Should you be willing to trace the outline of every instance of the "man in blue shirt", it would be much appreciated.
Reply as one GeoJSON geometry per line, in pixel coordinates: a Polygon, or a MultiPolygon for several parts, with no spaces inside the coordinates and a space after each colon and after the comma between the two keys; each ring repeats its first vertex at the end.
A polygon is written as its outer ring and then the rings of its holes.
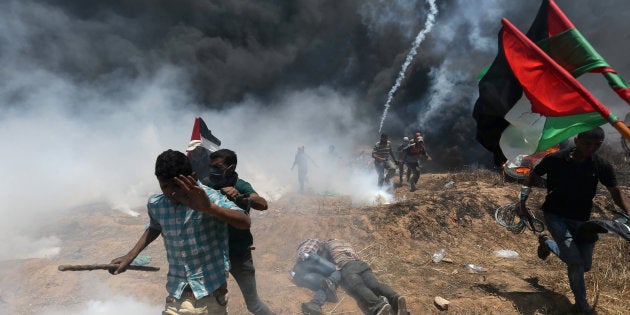
{"type": "Polygon", "coordinates": [[[169,265],[166,288],[169,294],[163,315],[189,314],[227,314],[227,293],[228,243],[227,224],[243,229],[249,229],[251,222],[249,216],[223,195],[217,191],[197,183],[189,161],[184,153],[168,150],[158,156],[155,167],[155,171],[162,193],[150,197],[147,205],[150,222],[144,233],[128,254],[111,261],[119,265],[118,269],[109,271],[114,275],[124,272],[141,251],[160,235],[163,237],[169,265]]]}

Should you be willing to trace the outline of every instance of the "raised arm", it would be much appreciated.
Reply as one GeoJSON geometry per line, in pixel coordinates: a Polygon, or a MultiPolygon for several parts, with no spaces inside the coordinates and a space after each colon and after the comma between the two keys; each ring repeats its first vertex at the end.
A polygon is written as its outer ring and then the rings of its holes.
{"type": "Polygon", "coordinates": [[[220,220],[225,222],[239,229],[249,229],[251,225],[251,220],[249,216],[243,212],[222,207],[210,201],[210,200],[204,189],[200,187],[192,176],[186,176],[180,175],[174,179],[185,192],[187,196],[181,203],[194,210],[206,213],[215,216],[220,220]]]}

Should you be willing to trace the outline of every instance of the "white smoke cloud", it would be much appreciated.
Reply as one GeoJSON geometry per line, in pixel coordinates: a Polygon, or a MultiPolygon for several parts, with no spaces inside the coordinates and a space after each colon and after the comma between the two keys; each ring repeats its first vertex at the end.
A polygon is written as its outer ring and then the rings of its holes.
{"type": "MultiPolygon", "coordinates": [[[[125,18],[110,13],[99,16],[104,23],[74,18],[48,4],[5,0],[0,5],[0,159],[0,213],[3,219],[0,223],[0,260],[53,257],[60,252],[64,240],[54,235],[52,224],[88,204],[103,203],[131,215],[145,203],[148,195],[159,190],[152,172],[155,157],[166,148],[185,150],[195,116],[201,116],[226,148],[235,149],[239,158],[238,171],[241,177],[251,182],[258,192],[272,200],[298,189],[297,172],[290,169],[297,146],[303,145],[318,165],[309,165],[308,191],[320,194],[349,194],[357,204],[372,204],[391,199],[386,193],[377,199],[376,176],[367,164],[372,146],[378,139],[370,122],[357,119],[364,110],[362,81],[354,92],[340,91],[325,81],[275,97],[258,98],[253,96],[232,104],[223,104],[224,110],[209,110],[193,101],[190,69],[165,63],[156,69],[144,72],[142,56],[148,60],[153,52],[139,52],[139,48],[123,36],[92,37],[89,31],[112,28],[115,34],[139,33],[139,28],[126,27],[125,18]],[[123,67],[108,69],[93,49],[95,42],[110,47],[107,57],[135,65],[131,70],[123,67]],[[68,68],[93,69],[94,77],[71,76],[68,68]],[[328,152],[331,144],[342,159],[332,157],[328,152]],[[368,156],[366,160],[357,160],[361,150],[368,156]],[[57,38],[47,38],[53,29],[57,38]]],[[[430,69],[428,93],[415,101],[424,105],[417,116],[420,123],[432,128],[440,113],[454,103],[471,109],[474,98],[476,73],[492,61],[496,52],[496,34],[501,16],[514,17],[519,27],[526,28],[533,18],[538,3],[518,4],[505,0],[440,2],[441,12],[417,62],[430,69]]],[[[379,32],[393,23],[410,39],[415,33],[409,25],[419,25],[418,13],[412,13],[422,1],[401,1],[365,1],[362,13],[372,32],[379,32]]],[[[568,1],[558,1],[605,58],[623,75],[630,76],[629,65],[621,48],[611,48],[609,28],[589,28],[590,17],[573,15],[568,1]]],[[[94,300],[69,312],[75,314],[156,314],[161,309],[121,296],[106,300],[94,300]]],[[[624,15],[609,14],[608,20],[622,26],[624,15]]],[[[601,1],[608,10],[620,1],[601,1]]],[[[52,310],[50,314],[68,314],[67,310],[52,310]]],[[[12,284],[0,283],[0,288],[10,290],[12,284]]]]}
{"type": "Polygon", "coordinates": [[[79,305],[73,308],[60,308],[54,307],[50,310],[38,314],[41,315],[64,315],[68,314],[79,315],[107,315],[111,314],[130,315],[152,315],[161,313],[163,307],[149,304],[141,301],[134,297],[117,295],[104,300],[89,300],[82,305],[79,305]]]}
{"type": "Polygon", "coordinates": [[[404,80],[407,69],[417,53],[417,49],[431,31],[435,22],[435,18],[438,12],[436,4],[434,0],[429,0],[430,9],[427,15],[424,27],[418,34],[415,39],[402,67],[394,84],[388,93],[379,127],[379,134],[381,131],[393,98],[401,83],[404,80]]]}

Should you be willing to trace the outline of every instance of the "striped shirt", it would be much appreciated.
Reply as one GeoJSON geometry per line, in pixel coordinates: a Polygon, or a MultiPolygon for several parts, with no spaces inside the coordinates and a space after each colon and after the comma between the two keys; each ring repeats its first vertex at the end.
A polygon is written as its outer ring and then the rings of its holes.
{"type": "Polygon", "coordinates": [[[332,261],[340,268],[344,268],[343,267],[346,263],[350,261],[360,261],[361,259],[357,252],[353,248],[349,242],[343,240],[335,239],[329,239],[324,245],[332,257],[332,261]]]}
{"type": "MultiPolygon", "coordinates": [[[[227,224],[216,217],[202,212],[193,210],[181,204],[175,204],[162,194],[150,196],[147,207],[150,219],[149,228],[160,231],[163,238],[169,265],[166,288],[169,295],[179,299],[186,284],[190,286],[197,300],[210,294],[226,282],[228,269],[229,271],[227,224]]],[[[237,211],[243,211],[219,192],[208,187],[201,185],[211,201],[219,206],[237,211]]]]}
{"type": "Polygon", "coordinates": [[[296,260],[298,260],[302,259],[303,255],[306,254],[312,254],[317,253],[320,247],[325,242],[319,239],[305,239],[298,247],[296,260]]]}
{"type": "Polygon", "coordinates": [[[374,145],[372,153],[375,155],[381,158],[386,160],[389,158],[391,150],[391,142],[389,141],[388,140],[386,144],[381,144],[380,140],[379,142],[378,142],[374,145]]]}

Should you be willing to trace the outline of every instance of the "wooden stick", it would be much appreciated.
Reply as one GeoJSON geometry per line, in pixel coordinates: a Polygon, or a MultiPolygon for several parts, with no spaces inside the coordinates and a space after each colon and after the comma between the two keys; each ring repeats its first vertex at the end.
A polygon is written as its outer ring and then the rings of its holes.
{"type": "MultiPolygon", "coordinates": [[[[119,265],[117,264],[89,264],[85,265],[59,265],[58,268],[59,271],[85,271],[100,270],[104,270],[117,269],[119,265]]],[[[142,266],[128,265],[127,270],[151,271],[159,271],[160,269],[159,267],[149,266],[142,266]]]]}

